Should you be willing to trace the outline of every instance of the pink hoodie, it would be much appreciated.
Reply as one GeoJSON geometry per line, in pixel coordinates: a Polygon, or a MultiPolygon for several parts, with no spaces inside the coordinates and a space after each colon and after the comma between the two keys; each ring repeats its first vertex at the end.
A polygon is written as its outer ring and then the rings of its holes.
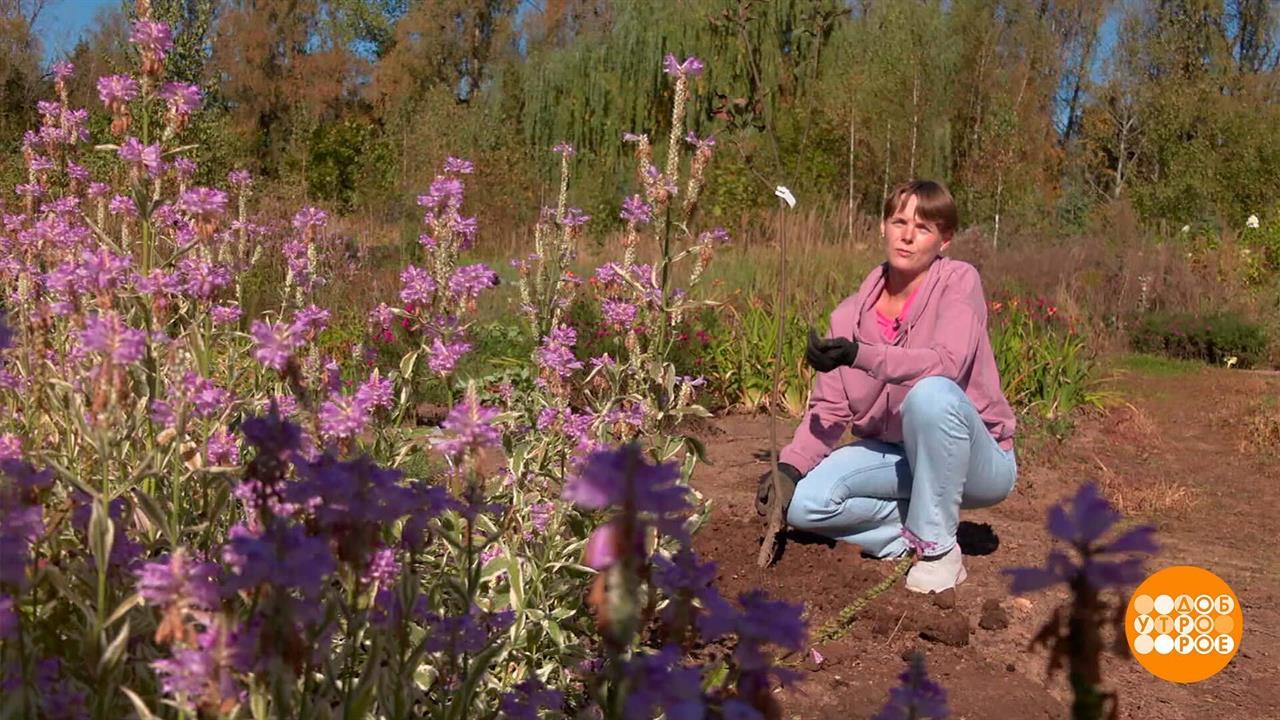
{"type": "Polygon", "coordinates": [[[854,366],[816,374],[806,410],[791,442],[781,451],[780,460],[790,464],[804,475],[830,453],[851,423],[854,436],[902,443],[901,403],[915,382],[927,376],[944,376],[958,383],[975,406],[992,436],[1003,449],[1012,449],[1016,420],[1002,390],[987,330],[987,307],[979,274],[971,264],[940,256],[929,268],[895,340],[889,344],[882,338],[874,308],[886,281],[887,264],[876,265],[856,293],[841,302],[831,314],[829,338],[839,336],[858,341],[860,345],[854,366]]]}

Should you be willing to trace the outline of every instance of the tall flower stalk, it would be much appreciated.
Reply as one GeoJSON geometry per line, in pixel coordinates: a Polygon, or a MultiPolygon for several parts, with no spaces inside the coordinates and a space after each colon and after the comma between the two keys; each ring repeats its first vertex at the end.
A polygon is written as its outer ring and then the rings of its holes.
{"type": "Polygon", "coordinates": [[[1066,665],[1073,694],[1072,717],[1076,720],[1094,720],[1115,715],[1119,697],[1102,689],[1101,657],[1106,647],[1103,629],[1111,627],[1114,637],[1113,647],[1122,655],[1128,652],[1122,625],[1126,605],[1124,589],[1141,581],[1145,575],[1143,555],[1158,552],[1153,525],[1134,526],[1108,542],[1102,539],[1122,518],[1091,482],[1082,486],[1072,499],[1049,509],[1047,527],[1053,537],[1067,544],[1070,554],[1056,549],[1050,552],[1044,566],[1006,569],[1012,594],[1025,594],[1064,583],[1072,593],[1067,605],[1057,609],[1032,642],[1050,650],[1050,671],[1066,665]]]}

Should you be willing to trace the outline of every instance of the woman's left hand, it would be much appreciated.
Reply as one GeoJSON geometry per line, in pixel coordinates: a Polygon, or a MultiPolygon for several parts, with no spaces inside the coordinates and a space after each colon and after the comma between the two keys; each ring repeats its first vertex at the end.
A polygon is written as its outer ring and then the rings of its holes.
{"type": "Polygon", "coordinates": [[[820,339],[812,328],[810,328],[806,350],[806,359],[809,365],[816,370],[823,373],[829,372],[841,366],[853,366],[858,352],[858,343],[840,337],[825,339],[820,339]]]}

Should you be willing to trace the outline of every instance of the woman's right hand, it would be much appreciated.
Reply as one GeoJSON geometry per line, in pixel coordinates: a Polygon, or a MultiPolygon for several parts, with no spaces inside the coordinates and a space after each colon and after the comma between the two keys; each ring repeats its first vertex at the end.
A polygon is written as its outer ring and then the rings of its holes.
{"type": "Polygon", "coordinates": [[[806,353],[806,359],[809,365],[819,372],[826,373],[842,366],[853,366],[858,353],[858,343],[839,337],[824,339],[820,339],[811,326],[809,332],[806,353]]]}

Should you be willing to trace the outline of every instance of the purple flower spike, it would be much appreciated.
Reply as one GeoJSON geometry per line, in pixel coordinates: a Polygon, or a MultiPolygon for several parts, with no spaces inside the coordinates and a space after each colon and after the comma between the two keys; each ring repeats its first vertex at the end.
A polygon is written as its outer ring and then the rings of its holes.
{"type": "Polygon", "coordinates": [[[137,573],[139,594],[149,604],[156,607],[185,606],[209,610],[217,608],[219,601],[217,566],[211,563],[193,561],[180,549],[156,562],[146,563],[137,573]]]}
{"type": "Polygon", "coordinates": [[[582,507],[592,509],[628,506],[636,512],[663,515],[677,515],[687,512],[690,507],[687,488],[679,484],[681,473],[675,462],[656,464],[651,462],[637,445],[629,444],[614,450],[602,450],[589,455],[580,471],[569,479],[564,490],[564,497],[582,507]]]}
{"type": "Polygon", "coordinates": [[[1110,560],[1099,556],[1130,554],[1142,555],[1156,553],[1159,548],[1154,538],[1155,529],[1151,526],[1140,526],[1129,529],[1107,544],[1101,539],[1122,518],[1092,483],[1082,486],[1072,499],[1049,509],[1047,527],[1053,536],[1070,544],[1079,557],[1078,561],[1060,550],[1051,550],[1044,566],[1008,568],[1002,571],[1011,579],[1011,593],[1018,594],[1032,592],[1059,584],[1070,584],[1081,578],[1094,589],[1126,587],[1139,581],[1145,576],[1142,557],[1110,560]]]}
{"type": "Polygon", "coordinates": [[[473,397],[468,397],[454,407],[442,423],[442,427],[450,437],[437,443],[437,447],[444,453],[450,455],[459,455],[469,450],[480,450],[497,446],[501,441],[501,431],[492,424],[498,413],[496,409],[479,404],[473,397]]]}
{"type": "Polygon", "coordinates": [[[698,57],[690,56],[681,62],[677,61],[675,55],[668,53],[663,60],[664,72],[670,75],[680,77],[688,77],[700,75],[704,69],[704,64],[698,57]]]}
{"type": "Polygon", "coordinates": [[[474,170],[474,166],[472,162],[467,160],[453,157],[448,157],[445,162],[444,167],[444,172],[450,174],[471,174],[474,170]]]}
{"type": "Polygon", "coordinates": [[[923,653],[915,652],[912,656],[908,668],[900,675],[901,685],[892,689],[887,703],[878,714],[874,716],[874,720],[940,720],[949,716],[949,712],[946,702],[946,692],[939,684],[929,678],[926,672],[923,653]]]}
{"type": "Polygon", "coordinates": [[[652,207],[638,195],[633,195],[626,198],[623,203],[620,217],[629,223],[632,223],[638,226],[646,224],[652,220],[652,207]]]}
{"type": "Polygon", "coordinates": [[[531,678],[521,683],[511,692],[504,695],[500,701],[501,715],[512,720],[539,720],[539,709],[558,710],[563,706],[564,698],[563,693],[549,689],[536,679],[531,678]]]}
{"type": "Polygon", "coordinates": [[[285,368],[294,352],[302,343],[293,326],[283,323],[270,324],[261,320],[254,320],[251,330],[254,343],[253,358],[269,368],[280,371],[285,368]]]}
{"type": "Polygon", "coordinates": [[[167,107],[174,115],[184,117],[190,115],[200,107],[202,100],[202,94],[198,87],[187,83],[167,82],[160,87],[159,96],[167,101],[167,107]]]}
{"type": "Polygon", "coordinates": [[[96,83],[100,99],[104,105],[111,107],[125,104],[138,97],[139,87],[137,82],[133,77],[126,75],[101,76],[96,83]]]}
{"type": "Polygon", "coordinates": [[[1112,527],[1120,518],[1119,514],[1100,494],[1096,486],[1091,483],[1083,486],[1072,500],[1069,509],[1060,505],[1049,508],[1048,529],[1057,538],[1079,545],[1087,545],[1096,541],[1112,527]]]}
{"type": "Polygon", "coordinates": [[[151,53],[158,59],[163,59],[173,48],[173,41],[170,27],[165,23],[147,20],[139,20],[134,23],[132,32],[129,38],[131,42],[138,46],[140,50],[151,53]]]}
{"type": "Polygon", "coordinates": [[[228,198],[226,192],[206,187],[192,187],[182,193],[177,204],[179,209],[194,217],[205,218],[215,218],[223,214],[226,209],[228,198]]]}

